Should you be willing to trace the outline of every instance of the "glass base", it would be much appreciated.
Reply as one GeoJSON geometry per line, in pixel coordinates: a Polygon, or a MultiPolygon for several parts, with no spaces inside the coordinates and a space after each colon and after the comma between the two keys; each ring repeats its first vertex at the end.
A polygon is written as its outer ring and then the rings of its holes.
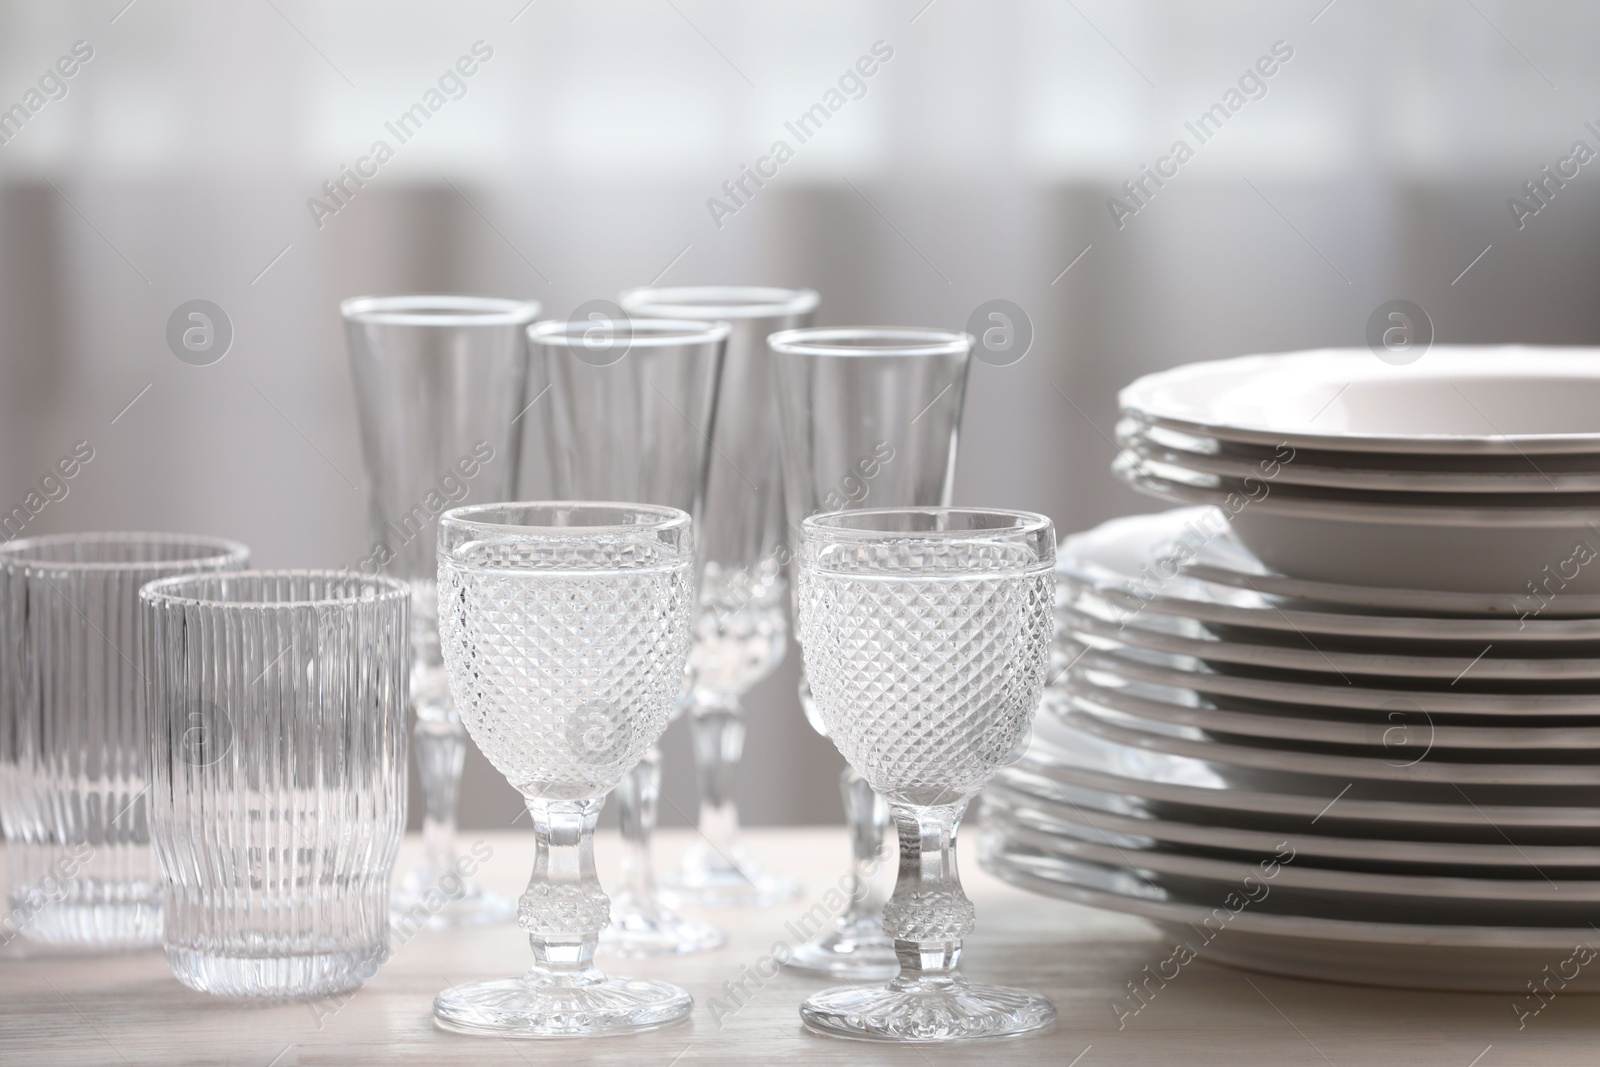
{"type": "Polygon", "coordinates": [[[124,903],[48,903],[39,908],[35,899],[13,895],[11,914],[14,922],[20,917],[21,940],[27,943],[22,951],[36,951],[48,947],[48,951],[135,951],[160,947],[163,936],[162,908],[159,899],[124,903]]]}
{"type": "Polygon", "coordinates": [[[725,943],[725,937],[715,926],[696,920],[685,918],[662,906],[630,907],[626,900],[613,900],[611,923],[600,933],[600,952],[621,957],[641,957],[683,954],[715,948],[725,943]]]}
{"type": "Polygon", "coordinates": [[[786,967],[797,971],[865,982],[894,978],[899,972],[899,963],[892,940],[884,934],[880,921],[876,919],[841,920],[814,939],[799,947],[785,963],[786,967]]]}
{"type": "Polygon", "coordinates": [[[167,946],[167,960],[174,976],[186,986],[199,991],[221,996],[292,997],[320,997],[355,989],[376,972],[375,961],[382,958],[384,948],[377,946],[360,950],[276,957],[226,956],[167,946]]]}
{"type": "Polygon", "coordinates": [[[770,906],[800,898],[803,886],[796,880],[767,871],[752,857],[737,847],[727,850],[733,864],[702,846],[686,856],[679,870],[663,880],[663,897],[680,906],[711,909],[770,906]]]}
{"type": "Polygon", "coordinates": [[[627,1034],[663,1026],[688,1018],[693,1002],[688,992],[676,986],[656,981],[601,977],[596,972],[596,980],[579,984],[553,984],[534,976],[477,982],[453,987],[438,995],[433,1006],[435,1023],[443,1029],[464,1034],[516,1038],[537,1038],[627,1034]]]}
{"type": "Polygon", "coordinates": [[[826,990],[807,999],[799,1010],[806,1027],[822,1034],[864,1040],[931,1043],[1007,1037],[1043,1028],[1053,1022],[1057,1013],[1049,1002],[1025,991],[1004,987],[972,985],[959,977],[895,987],[842,987],[826,990]]]}
{"type": "Polygon", "coordinates": [[[396,927],[414,931],[418,929],[438,930],[509,923],[517,918],[517,905],[514,900],[485,890],[474,882],[456,876],[448,871],[441,875],[429,869],[418,867],[396,884],[390,900],[391,920],[396,927]]]}

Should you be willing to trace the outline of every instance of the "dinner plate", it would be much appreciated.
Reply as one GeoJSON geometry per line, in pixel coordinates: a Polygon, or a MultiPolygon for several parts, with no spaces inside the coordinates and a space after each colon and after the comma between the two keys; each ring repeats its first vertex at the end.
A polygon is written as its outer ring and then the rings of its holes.
{"type": "MultiPolygon", "coordinates": [[[[1270,574],[1231,537],[1226,523],[1214,509],[1186,508],[1110,520],[1091,530],[1065,538],[1057,550],[1057,581],[1091,589],[1125,611],[1154,610],[1220,623],[1304,632],[1390,637],[1511,642],[1600,641],[1600,617],[1569,618],[1544,610],[1570,597],[1547,591],[1540,597],[1498,598],[1489,603],[1499,611],[1484,612],[1490,604],[1455,604],[1458,610],[1477,608],[1489,618],[1437,617],[1396,613],[1396,604],[1346,604],[1330,598],[1364,599],[1367,591],[1359,587],[1320,588],[1317,583],[1299,583],[1270,574]],[[1289,583],[1294,591],[1268,589],[1279,582],[1289,583]],[[1360,608],[1385,608],[1390,614],[1375,614],[1360,608]]],[[[1590,607],[1600,616],[1599,597],[1590,607]]]]}
{"type": "Polygon", "coordinates": [[[1364,779],[1423,784],[1517,787],[1532,798],[1539,792],[1558,786],[1578,787],[1586,800],[1600,802],[1600,765],[1573,763],[1488,763],[1447,760],[1432,754],[1414,758],[1409,752],[1393,754],[1389,759],[1292,750],[1210,740],[1196,732],[1095,707],[1077,695],[1070,695],[1061,719],[1074,729],[1122,745],[1205,760],[1217,766],[1225,781],[1242,784],[1282,780],[1283,776],[1310,775],[1332,780],[1364,779]]]}
{"type": "Polygon", "coordinates": [[[1552,790],[1554,803],[1507,803],[1446,788],[1437,798],[1414,800],[1415,787],[1379,780],[1346,779],[1326,780],[1288,774],[1271,786],[1231,784],[1224,767],[1206,760],[1123,745],[1070,727],[1052,712],[1036,717],[1031,745],[1015,764],[1001,769],[996,777],[1011,786],[1048,799],[1061,799],[1061,786],[1087,788],[1140,801],[1151,811],[1179,809],[1187,819],[1226,815],[1229,825],[1304,833],[1312,828],[1349,835],[1502,843],[1514,832],[1517,845],[1589,843],[1600,826],[1600,805],[1587,805],[1578,790],[1552,790]]]}
{"type": "Polygon", "coordinates": [[[1363,746],[1382,750],[1392,759],[1403,759],[1433,750],[1468,749],[1517,752],[1525,751],[1571,754],[1571,759],[1600,759],[1600,726],[1557,727],[1528,726],[1512,718],[1494,726],[1463,726],[1436,722],[1433,716],[1397,703],[1393,708],[1349,717],[1348,711],[1287,705],[1287,713],[1222,708],[1193,691],[1126,681],[1112,673],[1073,667],[1066,684],[1074,694],[1101,707],[1149,720],[1190,727],[1212,734],[1238,735],[1284,741],[1363,746]]]}
{"type": "Polygon", "coordinates": [[[1121,420],[1116,431],[1116,444],[1157,469],[1175,467],[1214,477],[1239,481],[1250,478],[1284,484],[1344,490],[1427,493],[1547,494],[1600,492],[1600,470],[1561,471],[1552,464],[1523,462],[1521,470],[1492,472],[1370,467],[1349,465],[1335,466],[1314,462],[1292,449],[1274,450],[1256,458],[1203,452],[1165,446],[1128,420],[1121,420]]]}
{"type": "Polygon", "coordinates": [[[1334,450],[1430,454],[1532,454],[1600,451],[1600,350],[1590,348],[1437,345],[1412,365],[1396,366],[1376,359],[1368,349],[1332,349],[1252,356],[1192,364],[1141,377],[1118,393],[1122,411],[1146,422],[1232,441],[1334,450]]]}
{"type": "MultiPolygon", "coordinates": [[[[1342,920],[1271,914],[1247,907],[1219,918],[1214,902],[1199,903],[1173,891],[1144,883],[1131,873],[1112,867],[1009,852],[1002,836],[985,831],[979,838],[979,865],[1001,879],[1028,890],[1090,906],[1141,916],[1157,924],[1172,941],[1200,959],[1264,972],[1318,980],[1408,988],[1526,994],[1526,983],[1553,963],[1559,967],[1578,945],[1590,946],[1597,939],[1592,926],[1549,927],[1449,925],[1342,920]]],[[[1600,990],[1600,969],[1577,968],[1567,990],[1600,990]]],[[[1161,963],[1188,959],[1175,953],[1161,963]]],[[[1130,1011],[1142,1003],[1129,1001],[1130,1011]]]]}
{"type": "Polygon", "coordinates": [[[1362,676],[1442,679],[1452,683],[1472,672],[1474,680],[1581,681],[1600,679],[1600,658],[1492,656],[1494,645],[1487,643],[1477,656],[1463,654],[1431,656],[1350,652],[1319,646],[1300,634],[1301,647],[1248,642],[1232,636],[1220,637],[1191,620],[1180,620],[1145,611],[1123,625],[1116,617],[1098,618],[1076,609],[1063,622],[1082,639],[1090,639],[1207,661],[1344,676],[1362,676]],[[1187,633],[1157,628],[1161,623],[1190,623],[1187,633]]]}
{"type": "Polygon", "coordinates": [[[1126,678],[1216,695],[1273,703],[1285,703],[1381,712],[1401,710],[1469,716],[1518,716],[1565,718],[1591,718],[1600,713],[1600,696],[1592,693],[1478,692],[1447,685],[1436,689],[1358,686],[1344,682],[1329,683],[1299,675],[1261,676],[1225,673],[1191,658],[1144,652],[1137,649],[1084,647],[1058,635],[1063,664],[1056,673],[1077,664],[1102,669],[1126,678]]]}
{"type": "MultiPolygon", "coordinates": [[[[1285,833],[1165,819],[1143,810],[1123,812],[1113,796],[1093,790],[1077,789],[1057,799],[1046,799],[997,781],[985,788],[979,819],[986,825],[1001,816],[1015,824],[1041,832],[1079,836],[1126,848],[1146,848],[1154,843],[1267,856],[1285,839],[1285,833]]],[[[1600,871],[1600,846],[1551,846],[1404,840],[1329,836],[1313,830],[1289,836],[1300,856],[1320,860],[1408,866],[1503,869],[1533,874],[1536,869],[1564,870],[1572,868],[1600,871]]]]}
{"type": "Polygon", "coordinates": [[[1111,866],[1121,865],[1155,874],[1219,883],[1231,889],[1248,878],[1263,881],[1258,862],[1275,856],[1292,855],[1295,862],[1281,862],[1279,872],[1271,878],[1273,892],[1288,890],[1321,894],[1352,910],[1390,903],[1415,906],[1417,900],[1436,904],[1478,902],[1497,904],[1509,922],[1517,913],[1559,907],[1571,909],[1600,902],[1600,882],[1564,875],[1559,883],[1541,875],[1532,864],[1522,864],[1519,877],[1450,877],[1421,874],[1375,873],[1310,866],[1301,861],[1297,839],[1283,835],[1252,860],[1222,859],[1181,852],[1114,844],[1099,844],[1076,837],[1041,831],[1011,820],[1002,812],[998,818],[984,822],[985,828],[999,827],[1011,843],[1050,855],[1111,866]],[[1375,897],[1371,902],[1340,898],[1375,897]],[[1287,845],[1292,852],[1274,852],[1281,845],[1287,845]]]}
{"type": "MultiPolygon", "coordinates": [[[[1542,573],[1535,577],[1550,584],[1536,593],[1526,588],[1503,592],[1450,591],[1418,588],[1409,582],[1390,586],[1371,586],[1288,577],[1269,568],[1238,541],[1224,512],[1214,506],[1178,508],[1156,514],[1168,516],[1181,532],[1175,540],[1175,563],[1185,575],[1216,585],[1227,585],[1287,601],[1410,615],[1474,615],[1544,619],[1600,616],[1600,594],[1587,594],[1559,586],[1560,575],[1553,579],[1542,573]]],[[[1559,569],[1568,557],[1563,556],[1551,565],[1559,569]]]]}

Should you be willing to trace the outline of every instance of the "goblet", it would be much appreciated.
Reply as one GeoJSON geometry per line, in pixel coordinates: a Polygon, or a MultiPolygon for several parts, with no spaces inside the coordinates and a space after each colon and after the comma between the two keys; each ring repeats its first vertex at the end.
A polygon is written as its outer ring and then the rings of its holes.
{"type": "Polygon", "coordinates": [[[762,906],[797,897],[801,887],[793,880],[767,871],[737,842],[738,816],[732,788],[746,733],[741,696],[782,662],[788,637],[783,605],[787,586],[782,564],[783,510],[778,444],[773,430],[777,417],[766,338],[772,332],[808,325],[819,299],[816,291],[765,287],[701,286],[633,289],[620,295],[621,307],[630,314],[657,318],[721,320],[731,327],[722,366],[703,510],[696,513],[701,568],[688,702],[700,788],[699,827],[702,836],[666,882],[676,900],[700,907],[762,906]]]}
{"type": "Polygon", "coordinates": [[[605,977],[592,963],[600,932],[609,920],[609,903],[594,872],[592,838],[605,795],[656,743],[671,717],[688,658],[694,590],[693,541],[689,514],[674,508],[647,505],[555,502],[480,505],[447,511],[441,523],[439,546],[440,635],[450,686],[470,737],[524,797],[536,832],[536,857],[531,881],[520,899],[519,923],[529,936],[535,965],[521,977],[459,985],[437,995],[433,1010],[439,1026],[460,1032],[509,1037],[546,1037],[627,1033],[687,1017],[693,1002],[684,990],[663,982],[605,977]]]}
{"type": "Polygon", "coordinates": [[[434,928],[506,922],[516,914],[511,900],[486,892],[464,874],[455,850],[456,813],[466,748],[465,735],[449,694],[439,654],[434,582],[437,523],[441,512],[474,496],[481,500],[503,500],[515,492],[528,354],[523,330],[538,315],[538,303],[467,296],[411,295],[352,298],[341,303],[368,476],[371,547],[358,569],[369,577],[381,573],[407,581],[410,587],[413,660],[410,678],[415,748],[424,805],[422,861],[396,885],[392,904],[397,914],[424,915],[434,928]],[[452,898],[442,908],[435,905],[441,891],[452,898]]]}
{"type": "MultiPolygon", "coordinates": [[[[609,320],[602,315],[590,320],[541,322],[528,330],[535,380],[548,375],[550,395],[544,412],[550,480],[557,496],[568,499],[622,499],[675,507],[697,517],[702,511],[727,326],[721,323],[679,320],[609,320]]],[[[709,924],[676,915],[658,897],[648,849],[660,793],[660,756],[653,750],[626,774],[616,791],[623,842],[623,881],[612,908],[612,921],[602,937],[602,949],[624,955],[675,954],[722,945],[724,936],[709,924]]]]}
{"type": "Polygon", "coordinates": [[[974,907],[962,891],[955,865],[955,834],[966,805],[1027,737],[1042,694],[1050,648],[1055,534],[1049,518],[1022,512],[941,508],[905,508],[840,512],[809,517],[802,524],[798,577],[798,634],[817,712],[842,755],[889,804],[901,845],[898,879],[882,920],[900,961],[899,974],[884,987],[846,986],[813,995],[800,1008],[805,1025],[820,1032],[862,1039],[928,1042],[1004,1036],[1044,1027],[1056,1016],[1049,1002],[1018,989],[972,985],[958,971],[963,940],[974,927],[974,907]]]}
{"type": "MultiPolygon", "coordinates": [[[[895,328],[826,328],[785,331],[769,337],[780,422],[784,486],[791,533],[797,534],[801,520],[810,514],[871,506],[932,506],[949,504],[972,340],[968,334],[940,330],[895,328]]],[[[899,971],[893,945],[881,928],[882,898],[859,873],[879,866],[889,819],[888,806],[848,767],[841,773],[840,784],[853,852],[850,901],[832,924],[794,952],[786,967],[855,980],[890,978],[899,971]]],[[[801,703],[814,728],[825,735],[802,676],[801,703]]]]}

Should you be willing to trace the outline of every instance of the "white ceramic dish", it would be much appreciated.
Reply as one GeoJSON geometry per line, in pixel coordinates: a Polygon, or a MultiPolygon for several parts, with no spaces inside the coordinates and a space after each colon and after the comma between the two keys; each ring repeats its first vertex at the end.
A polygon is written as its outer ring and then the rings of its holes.
{"type": "MultiPolygon", "coordinates": [[[[1247,908],[1232,914],[1220,928],[1213,903],[1198,903],[1139,880],[1134,874],[1112,867],[1013,854],[1002,847],[1000,835],[980,834],[979,863],[997,877],[1029,890],[1091,906],[1142,916],[1158,924],[1173,941],[1182,943],[1203,960],[1307,979],[1408,988],[1525,994],[1528,977],[1565,958],[1575,944],[1590,944],[1595,936],[1590,927],[1455,926],[1368,922],[1269,914],[1247,908]]],[[[1579,970],[1566,988],[1575,991],[1600,990],[1600,973],[1579,970]]]]}
{"type": "Polygon", "coordinates": [[[1222,768],[1205,760],[1130,747],[1073,729],[1051,713],[1037,717],[1032,743],[1020,761],[999,771],[998,779],[1013,787],[1047,798],[1061,799],[1060,787],[1082,787],[1158,805],[1175,805],[1187,810],[1211,812],[1229,825],[1265,828],[1289,821],[1298,833],[1322,832],[1434,841],[1444,835],[1490,843],[1504,843],[1504,828],[1514,829],[1525,844],[1533,837],[1566,844],[1591,842],[1600,826],[1600,806],[1586,806],[1573,795],[1556,804],[1464,803],[1453,791],[1449,802],[1418,801],[1395,795],[1402,787],[1379,781],[1345,780],[1328,789],[1323,782],[1288,777],[1281,789],[1231,785],[1222,768]]]}
{"type": "Polygon", "coordinates": [[[1126,649],[1110,650],[1072,646],[1066,650],[1066,661],[1075,661],[1075,667],[1102,669],[1120,677],[1197,692],[1266,702],[1386,712],[1399,708],[1429,713],[1497,717],[1531,716],[1593,719],[1600,715],[1600,695],[1560,693],[1503,693],[1461,692],[1448,685],[1437,690],[1362,687],[1353,685],[1310,683],[1300,680],[1222,674],[1185,658],[1126,649]]]}
{"type": "MultiPolygon", "coordinates": [[[[1145,813],[1130,815],[1107,809],[1115,800],[1101,793],[1096,800],[1048,799],[998,783],[984,789],[981,821],[987,824],[998,817],[1039,832],[1080,836],[1125,848],[1150,847],[1142,842],[1269,855],[1286,839],[1284,833],[1175,821],[1145,813]]],[[[1525,877],[1532,869],[1600,868],[1600,848],[1589,846],[1550,846],[1402,840],[1329,836],[1313,832],[1290,836],[1298,855],[1315,859],[1508,870],[1525,877]]],[[[1095,797],[1095,791],[1080,790],[1074,796],[1095,797]]]]}
{"type": "Polygon", "coordinates": [[[1229,511],[1236,538],[1269,568],[1304,580],[1335,584],[1482,594],[1527,600],[1555,567],[1572,573],[1551,586],[1561,596],[1600,594],[1600,564],[1572,565],[1578,545],[1594,542],[1600,529],[1600,509],[1486,508],[1338,501],[1308,497],[1318,490],[1277,488],[1258,481],[1254,492],[1183,484],[1144,474],[1124,454],[1112,467],[1137,490],[1170,503],[1213,504],[1229,511]]]}
{"type": "Polygon", "coordinates": [[[1127,681],[1111,674],[1074,667],[1066,679],[1067,687],[1076,698],[1111,711],[1208,732],[1276,740],[1364,746],[1382,750],[1390,759],[1403,760],[1405,751],[1419,756],[1434,749],[1476,749],[1508,752],[1573,753],[1572,760],[1587,758],[1600,762],[1600,726],[1555,727],[1522,725],[1514,718],[1501,721],[1506,724],[1480,727],[1436,724],[1430,715],[1398,707],[1352,719],[1349,712],[1326,711],[1327,717],[1315,717],[1311,709],[1288,704],[1289,714],[1245,712],[1218,707],[1194,691],[1127,681]]]}
{"type": "Polygon", "coordinates": [[[1109,742],[1152,751],[1204,760],[1220,767],[1226,781],[1247,785],[1264,780],[1256,772],[1268,772],[1274,779],[1286,775],[1302,774],[1342,780],[1359,779],[1416,783],[1435,783],[1449,786],[1472,785],[1539,787],[1570,786],[1587,788],[1600,787],[1600,765],[1577,763],[1489,763],[1448,761],[1433,755],[1412,762],[1409,752],[1386,759],[1316,753],[1225,743],[1180,733],[1181,729],[1092,708],[1088,703],[1069,698],[1071,708],[1061,716],[1067,726],[1109,742]]]}
{"type": "Polygon", "coordinates": [[[1589,348],[1438,345],[1413,364],[1396,366],[1377,360],[1368,349],[1331,349],[1246,357],[1187,365],[1137,379],[1118,395],[1123,412],[1143,421],[1225,440],[1331,450],[1408,453],[1472,454],[1600,452],[1600,350],[1589,348]]]}
{"type": "Polygon", "coordinates": [[[1220,638],[1190,619],[1161,618],[1148,610],[1134,617],[1131,623],[1120,624],[1116,616],[1096,618],[1080,608],[1065,623],[1080,640],[1103,647],[1114,644],[1209,661],[1344,676],[1349,685],[1349,676],[1377,676],[1438,679],[1450,682],[1469,676],[1476,682],[1511,680],[1542,682],[1600,680],[1600,658],[1524,657],[1492,655],[1492,641],[1477,655],[1392,655],[1320,649],[1308,638],[1298,647],[1220,638]],[[1182,627],[1187,633],[1165,632],[1182,627]],[[1168,625],[1159,630],[1155,628],[1165,620],[1168,625]]]}

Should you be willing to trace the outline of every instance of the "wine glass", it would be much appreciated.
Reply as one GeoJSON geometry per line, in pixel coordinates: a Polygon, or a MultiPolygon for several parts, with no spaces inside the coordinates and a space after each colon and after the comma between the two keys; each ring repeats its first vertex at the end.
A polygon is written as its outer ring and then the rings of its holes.
{"type": "Polygon", "coordinates": [[[675,508],[633,504],[552,502],[487,504],[447,511],[440,525],[438,577],[441,645],[450,685],[467,731],[491,762],[524,797],[537,835],[533,877],[519,902],[518,924],[528,933],[535,964],[524,976],[456,985],[436,996],[433,1015],[441,1027],[459,1032],[506,1037],[550,1037],[629,1033],[686,1018],[693,1002],[686,991],[661,981],[606,977],[592,963],[600,932],[609,920],[609,903],[594,872],[593,833],[605,796],[656,743],[670,719],[687,664],[694,593],[694,552],[690,516],[675,508]]]}
{"type": "MultiPolygon", "coordinates": [[[[565,499],[622,499],[676,507],[698,518],[702,514],[723,355],[729,328],[724,323],[676,319],[629,319],[598,312],[588,319],[540,322],[528,330],[535,382],[548,378],[550,395],[542,419],[547,435],[545,455],[555,495],[565,499]]],[[[648,849],[660,795],[660,754],[652,748],[624,777],[616,791],[623,848],[622,879],[601,944],[603,951],[629,956],[685,953],[722,945],[724,935],[710,924],[678,915],[659,899],[648,849]]]]}
{"type": "Polygon", "coordinates": [[[958,971],[963,940],[974,928],[974,908],[961,889],[955,865],[955,834],[966,805],[1027,737],[1045,684],[1052,626],[1054,531],[1049,519],[1031,513],[955,508],[901,508],[838,512],[809,517],[802,524],[798,574],[798,635],[816,709],[840,753],[889,804],[901,845],[898,878],[882,920],[899,958],[899,974],[885,986],[847,986],[827,990],[805,1000],[800,1013],[807,1027],[832,1035],[890,1041],[931,1042],[1005,1036],[1041,1028],[1055,1019],[1050,1003],[1024,990],[970,984],[958,971]]]}
{"type": "MultiPolygon", "coordinates": [[[[949,504],[972,341],[968,334],[935,329],[850,327],[790,330],[768,338],[778,408],[786,505],[792,537],[805,515],[865,507],[942,505],[949,504]]],[[[894,946],[881,929],[882,897],[860,873],[880,865],[889,808],[849,766],[839,776],[853,855],[849,903],[833,922],[794,952],[786,967],[851,980],[890,978],[899,971],[894,946]]],[[[824,734],[803,675],[799,698],[813,727],[824,734]]]]}
{"type": "Polygon", "coordinates": [[[691,286],[635,289],[621,294],[620,305],[629,314],[656,318],[719,320],[730,326],[721,372],[703,510],[696,513],[701,568],[688,704],[700,790],[699,827],[702,837],[686,854],[678,870],[665,880],[675,900],[700,907],[763,906],[794,898],[801,892],[798,882],[766,870],[740,845],[733,783],[744,745],[745,725],[741,696],[782,662],[788,635],[784,608],[787,586],[783,564],[783,501],[778,442],[773,430],[778,418],[766,338],[773,332],[808,325],[819,300],[814,290],[748,286],[691,286]]]}
{"type": "Polygon", "coordinates": [[[449,692],[439,654],[434,582],[437,521],[444,509],[469,500],[503,500],[515,492],[528,357],[524,331],[540,311],[537,302],[458,295],[404,295],[350,298],[341,304],[368,477],[370,549],[356,568],[369,577],[381,573],[406,581],[411,588],[413,737],[424,808],[422,861],[395,884],[392,905],[396,914],[427,914],[430,928],[505,923],[516,915],[512,901],[484,890],[465,875],[455,844],[457,809],[467,741],[449,692]],[[441,892],[450,898],[441,908],[435,904],[441,892]]]}

